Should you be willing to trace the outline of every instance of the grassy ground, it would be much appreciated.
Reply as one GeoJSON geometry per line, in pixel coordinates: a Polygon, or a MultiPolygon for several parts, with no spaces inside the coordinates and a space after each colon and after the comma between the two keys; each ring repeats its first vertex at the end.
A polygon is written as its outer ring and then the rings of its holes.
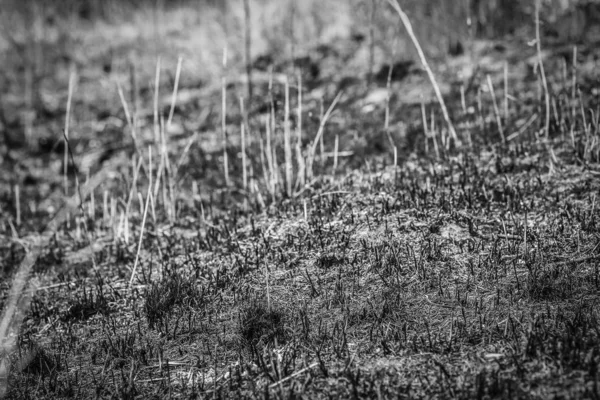
{"type": "MultiPolygon", "coordinates": [[[[300,40],[292,64],[286,39],[256,47],[251,100],[244,77],[243,46],[233,42],[225,85],[220,60],[221,42],[202,55],[193,50],[201,33],[190,10],[161,14],[164,44],[153,31],[143,34],[115,21],[76,26],[68,54],[77,60],[62,60],[55,42],[42,48],[52,70],[39,84],[30,103],[19,100],[19,68],[7,69],[2,125],[4,134],[0,194],[0,306],[13,320],[0,328],[3,352],[0,376],[6,398],[543,398],[600,398],[600,225],[597,200],[600,189],[600,142],[594,47],[583,41],[574,54],[572,44],[544,38],[541,50],[529,45],[534,29],[499,41],[465,41],[465,53],[451,56],[428,51],[458,137],[454,140],[419,63],[374,45],[374,64],[370,64],[368,23],[363,31],[341,28],[337,34],[314,33],[321,41],[300,40]],[[156,54],[161,54],[160,93],[155,92],[156,54]],[[383,65],[398,62],[396,72],[407,66],[406,74],[391,74],[383,65]],[[15,110],[29,106],[36,112],[31,121],[15,110]],[[69,153],[64,145],[65,113],[69,121],[69,153]],[[205,72],[194,73],[204,58],[214,63],[205,72]],[[183,54],[181,77],[177,80],[177,54],[183,54]],[[74,85],[70,103],[67,89],[71,76],[74,85]],[[177,102],[170,104],[173,87],[178,88],[177,102]]],[[[305,33],[319,24],[303,15],[305,33]]],[[[381,31],[393,15],[384,14],[376,25],[381,31]]],[[[152,11],[139,11],[135,18],[151,19],[152,11]]]]}

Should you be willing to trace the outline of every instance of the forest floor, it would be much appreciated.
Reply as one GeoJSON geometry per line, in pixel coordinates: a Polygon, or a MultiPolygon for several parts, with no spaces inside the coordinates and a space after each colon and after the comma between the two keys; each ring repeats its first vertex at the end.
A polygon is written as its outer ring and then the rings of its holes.
{"type": "Polygon", "coordinates": [[[600,398],[600,222],[597,203],[600,190],[600,134],[595,53],[592,45],[548,45],[540,55],[524,38],[476,42],[462,53],[432,62],[458,136],[454,139],[441,113],[430,83],[419,63],[395,63],[393,73],[378,65],[371,76],[348,67],[367,44],[361,37],[339,38],[289,62],[270,54],[255,58],[251,99],[244,79],[230,76],[225,92],[227,146],[222,140],[222,82],[197,81],[186,68],[178,80],[176,54],[163,54],[159,94],[154,89],[156,62],[136,64],[130,47],[103,49],[81,34],[82,48],[92,49],[76,61],[55,58],[55,75],[32,102],[35,123],[28,126],[15,87],[4,90],[0,189],[0,309],[9,310],[18,271],[32,271],[19,303],[8,332],[8,399],[107,398],[600,398]],[[65,116],[70,103],[69,152],[64,144],[65,116]],[[66,90],[70,77],[77,77],[71,101],[66,90]],[[176,86],[178,94],[172,108],[171,93],[176,86]]]}

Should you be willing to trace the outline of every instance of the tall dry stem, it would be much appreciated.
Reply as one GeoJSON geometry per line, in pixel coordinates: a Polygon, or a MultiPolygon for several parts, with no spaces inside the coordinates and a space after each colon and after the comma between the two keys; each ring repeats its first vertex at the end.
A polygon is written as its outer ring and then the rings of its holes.
{"type": "Polygon", "coordinates": [[[244,53],[246,73],[247,83],[247,91],[248,99],[250,106],[252,103],[253,92],[252,71],[251,41],[251,20],[249,0],[243,0],[244,10],[244,40],[244,53]]]}
{"type": "Polygon", "coordinates": [[[330,117],[337,104],[341,98],[343,92],[338,92],[338,93],[332,102],[327,110],[322,117],[320,123],[315,139],[314,139],[311,147],[310,147],[307,159],[307,171],[310,178],[314,177],[313,176],[313,167],[317,146],[322,142],[322,138],[326,124],[330,117]]]}
{"type": "Polygon", "coordinates": [[[549,134],[550,118],[550,100],[547,80],[544,67],[541,47],[540,26],[540,15],[541,0],[535,0],[535,25],[536,45],[536,49],[538,60],[538,66],[540,69],[540,74],[543,88],[544,92],[545,108],[545,117],[544,132],[547,138],[549,134]]]}
{"type": "Polygon", "coordinates": [[[225,46],[223,50],[223,54],[222,67],[223,67],[221,84],[222,88],[222,97],[221,126],[222,134],[223,156],[223,163],[225,182],[226,186],[230,186],[228,155],[227,151],[228,147],[228,141],[226,128],[227,106],[226,100],[227,82],[227,47],[225,46]]]}
{"type": "Polygon", "coordinates": [[[431,69],[420,44],[413,30],[411,22],[407,15],[403,10],[397,0],[387,0],[388,2],[398,14],[412,42],[416,49],[422,64],[427,73],[441,108],[443,116],[447,125],[448,130],[457,147],[461,144],[449,115],[447,108],[440,89],[432,70],[431,69]]]}
{"type": "Polygon", "coordinates": [[[290,105],[289,86],[289,82],[286,78],[285,87],[285,107],[284,116],[284,143],[285,165],[286,189],[286,195],[291,198],[292,192],[293,168],[292,161],[291,135],[290,118],[290,105]]]}

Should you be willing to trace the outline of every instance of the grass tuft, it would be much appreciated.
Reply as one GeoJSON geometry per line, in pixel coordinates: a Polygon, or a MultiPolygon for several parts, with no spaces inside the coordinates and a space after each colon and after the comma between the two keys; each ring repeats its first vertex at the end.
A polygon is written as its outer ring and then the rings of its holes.
{"type": "Polygon", "coordinates": [[[252,354],[256,354],[264,347],[271,347],[277,344],[283,344],[286,338],[285,331],[285,315],[282,310],[274,309],[270,309],[266,301],[255,298],[242,308],[240,312],[238,329],[244,345],[252,354]]]}
{"type": "Polygon", "coordinates": [[[144,303],[143,307],[148,326],[152,329],[156,328],[160,330],[166,327],[169,323],[169,321],[175,307],[179,306],[184,308],[189,307],[197,307],[201,305],[203,300],[202,294],[193,280],[176,273],[170,273],[158,282],[149,284],[151,286],[145,290],[143,297],[144,303]]]}

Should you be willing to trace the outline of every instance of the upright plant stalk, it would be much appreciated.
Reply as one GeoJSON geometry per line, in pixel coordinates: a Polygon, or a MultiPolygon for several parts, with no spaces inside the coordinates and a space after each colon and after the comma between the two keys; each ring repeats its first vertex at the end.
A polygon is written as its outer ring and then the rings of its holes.
{"type": "Polygon", "coordinates": [[[130,96],[133,106],[133,119],[134,117],[133,123],[135,126],[135,119],[136,119],[141,107],[140,104],[139,88],[138,77],[136,71],[135,63],[131,59],[129,62],[129,70],[130,92],[130,96]]]}
{"type": "Polygon", "coordinates": [[[182,66],[183,58],[178,56],[178,61],[176,69],[176,73],[174,87],[171,101],[171,105],[167,121],[167,131],[170,128],[174,114],[177,97],[179,83],[182,66]]]}
{"type": "MultiPolygon", "coordinates": [[[[140,229],[140,235],[137,248],[136,255],[132,272],[129,282],[128,287],[131,288],[137,271],[137,267],[139,262],[139,258],[143,241],[144,232],[147,216],[149,205],[151,203],[152,193],[152,183],[150,180],[148,187],[146,199],[143,211],[142,223],[140,229]]],[[[149,151],[149,168],[151,171],[152,157],[152,150],[150,146],[149,151]]]]}
{"type": "Polygon", "coordinates": [[[313,176],[313,171],[312,169],[316,152],[317,145],[321,142],[324,131],[325,126],[328,120],[340,99],[343,93],[340,91],[336,96],[327,110],[322,117],[320,123],[316,136],[309,150],[307,165],[307,171],[311,180],[313,176]]]}
{"type": "Polygon", "coordinates": [[[155,75],[154,98],[153,108],[154,126],[154,137],[155,145],[158,146],[160,142],[160,134],[158,105],[159,101],[160,76],[161,68],[161,58],[158,56],[157,61],[155,75]]]}
{"type": "Polygon", "coordinates": [[[300,72],[298,75],[298,85],[297,124],[296,131],[297,129],[296,148],[296,156],[298,164],[298,169],[296,185],[297,190],[299,185],[304,185],[305,181],[306,167],[304,157],[302,153],[302,88],[302,78],[300,72]]]}
{"type": "Polygon", "coordinates": [[[227,71],[227,47],[224,47],[223,54],[223,59],[222,64],[223,68],[222,75],[222,114],[221,125],[222,135],[223,155],[224,173],[226,187],[230,185],[228,161],[228,155],[227,150],[228,144],[226,126],[226,91],[227,79],[226,75],[227,71]]]}
{"type": "Polygon", "coordinates": [[[272,146],[271,137],[271,131],[270,118],[268,115],[265,119],[266,139],[266,145],[265,149],[267,161],[268,169],[269,176],[268,183],[272,198],[275,199],[275,167],[274,163],[272,146]]]}
{"type": "Polygon", "coordinates": [[[506,139],[504,133],[502,122],[499,110],[493,85],[490,75],[488,73],[487,77],[487,81],[488,87],[492,100],[494,111],[495,119],[496,117],[497,128],[500,135],[503,143],[505,143],[506,139]]]}
{"type": "Polygon", "coordinates": [[[374,49],[375,45],[374,36],[374,29],[376,10],[376,0],[371,0],[371,6],[369,24],[369,47],[368,84],[371,84],[373,79],[374,61],[374,49]]]}
{"type": "Polygon", "coordinates": [[[392,64],[388,71],[386,86],[385,112],[384,126],[384,130],[390,141],[393,145],[393,141],[390,134],[389,130],[390,112],[390,108],[391,84],[391,80],[394,66],[392,64]]]}
{"type": "Polygon", "coordinates": [[[292,159],[291,138],[290,115],[290,107],[289,84],[288,80],[286,78],[285,89],[285,101],[284,124],[284,143],[285,165],[286,189],[286,195],[291,198],[292,192],[292,178],[293,172],[292,159]]]}
{"type": "Polygon", "coordinates": [[[248,189],[247,161],[246,152],[246,130],[245,117],[246,113],[245,112],[244,101],[243,97],[240,97],[240,109],[242,116],[242,121],[240,125],[241,131],[241,151],[242,161],[243,181],[243,185],[244,191],[248,189]]]}
{"type": "Polygon", "coordinates": [[[398,14],[409,36],[415,47],[420,58],[421,62],[427,73],[434,90],[442,111],[443,116],[450,134],[456,145],[460,146],[461,143],[451,120],[440,89],[433,73],[428,63],[424,53],[414,32],[410,20],[407,15],[402,9],[397,0],[386,0],[394,9],[398,14]]]}
{"type": "Polygon", "coordinates": [[[245,32],[245,50],[244,54],[245,58],[245,63],[247,79],[247,87],[248,99],[250,106],[252,103],[253,90],[252,73],[251,43],[251,18],[249,0],[243,0],[244,10],[245,32]]]}
{"type": "Polygon", "coordinates": [[[535,5],[535,24],[536,44],[536,48],[538,60],[538,64],[540,69],[540,74],[544,91],[545,107],[545,120],[544,131],[547,138],[549,136],[550,116],[550,102],[548,86],[544,67],[543,63],[541,47],[540,28],[540,21],[539,17],[540,11],[540,0],[536,0],[535,5]]]}
{"type": "Polygon", "coordinates": [[[16,211],[16,225],[19,226],[21,225],[21,215],[20,202],[21,204],[20,195],[20,188],[19,184],[15,184],[17,185],[14,185],[15,207],[16,211]]]}
{"type": "Polygon", "coordinates": [[[295,25],[294,23],[296,19],[296,2],[293,0],[289,2],[290,10],[289,21],[290,57],[292,68],[292,73],[296,74],[296,59],[295,54],[296,48],[295,33],[295,25]]]}
{"type": "Polygon", "coordinates": [[[504,90],[504,116],[505,122],[508,121],[509,109],[509,99],[508,78],[508,64],[509,63],[505,62],[504,67],[504,74],[503,78],[504,90]]]}
{"type": "Polygon", "coordinates": [[[64,140],[65,140],[63,166],[64,181],[63,182],[64,188],[64,192],[65,196],[68,196],[68,164],[69,142],[70,121],[71,117],[71,112],[72,100],[75,82],[75,71],[73,66],[70,72],[68,91],[68,94],[65,119],[64,140]]]}

